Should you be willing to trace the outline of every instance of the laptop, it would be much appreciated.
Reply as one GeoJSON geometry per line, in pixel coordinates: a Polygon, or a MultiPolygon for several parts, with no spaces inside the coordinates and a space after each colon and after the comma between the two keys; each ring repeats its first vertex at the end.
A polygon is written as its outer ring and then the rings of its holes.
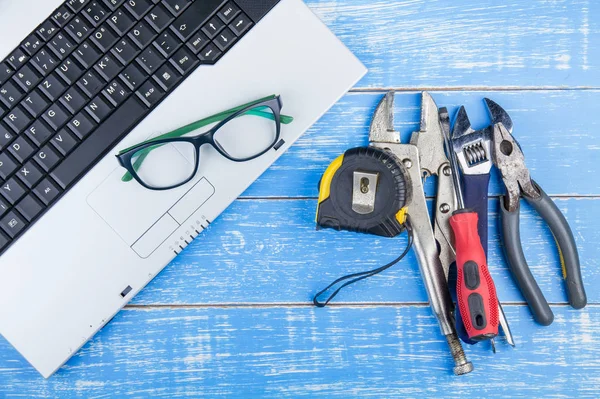
{"type": "MultiPolygon", "coordinates": [[[[46,378],[53,374],[193,240],[202,240],[202,231],[366,73],[366,69],[301,0],[66,0],[0,0],[0,266],[0,333],[46,378]],[[294,122],[281,126],[281,141],[264,155],[246,162],[232,162],[207,145],[201,148],[199,169],[192,180],[176,189],[155,191],[134,182],[122,182],[124,170],[114,157],[119,151],[199,119],[274,94],[281,96],[284,114],[293,116],[294,122]]],[[[183,155],[173,153],[173,163],[183,155]]]]}

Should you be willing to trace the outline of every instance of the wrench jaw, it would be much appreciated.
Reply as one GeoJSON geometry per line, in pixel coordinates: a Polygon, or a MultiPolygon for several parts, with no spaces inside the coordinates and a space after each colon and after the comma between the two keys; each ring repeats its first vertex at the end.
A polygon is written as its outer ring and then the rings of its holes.
{"type": "Polygon", "coordinates": [[[482,175],[489,174],[492,166],[492,160],[491,156],[492,148],[492,136],[493,132],[491,127],[476,131],[472,129],[471,124],[464,106],[462,106],[458,112],[452,135],[452,141],[453,149],[457,156],[462,172],[466,175],[482,175]]]}

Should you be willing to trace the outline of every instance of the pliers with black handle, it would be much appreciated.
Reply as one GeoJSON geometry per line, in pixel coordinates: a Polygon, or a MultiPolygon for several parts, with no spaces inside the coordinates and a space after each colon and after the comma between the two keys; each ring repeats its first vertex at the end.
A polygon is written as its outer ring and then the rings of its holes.
{"type": "MultiPolygon", "coordinates": [[[[532,178],[525,164],[525,158],[519,145],[502,121],[495,121],[493,159],[495,165],[500,172],[508,193],[500,199],[502,234],[507,261],[518,286],[526,300],[537,323],[546,326],[552,324],[554,315],[532,274],[523,251],[520,234],[520,198],[523,197],[537,212],[547,224],[551,231],[557,244],[570,305],[576,309],[585,308],[587,301],[581,271],[577,246],[571,229],[563,214],[552,200],[532,178]]],[[[489,105],[494,103],[487,99],[489,105]]]]}

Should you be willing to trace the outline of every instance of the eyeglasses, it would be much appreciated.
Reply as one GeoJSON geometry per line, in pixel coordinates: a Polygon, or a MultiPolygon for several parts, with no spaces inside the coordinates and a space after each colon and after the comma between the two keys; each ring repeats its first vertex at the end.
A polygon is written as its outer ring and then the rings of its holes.
{"type": "Polygon", "coordinates": [[[147,189],[156,190],[167,190],[181,186],[192,180],[198,170],[200,158],[200,148],[205,144],[209,144],[224,157],[235,162],[245,162],[259,157],[269,151],[279,142],[281,125],[292,123],[293,117],[281,115],[282,101],[280,96],[273,95],[208,117],[123,150],[117,154],[118,161],[128,172],[121,178],[124,183],[134,179],[147,189]],[[185,136],[195,131],[212,124],[217,124],[206,132],[191,136],[185,136]]]}

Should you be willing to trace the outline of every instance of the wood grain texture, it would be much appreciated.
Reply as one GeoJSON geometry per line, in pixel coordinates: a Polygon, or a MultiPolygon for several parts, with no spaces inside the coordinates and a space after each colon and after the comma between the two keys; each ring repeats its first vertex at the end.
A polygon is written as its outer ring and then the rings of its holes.
{"type": "Polygon", "coordinates": [[[359,83],[359,87],[507,87],[600,87],[600,40],[600,3],[595,0],[535,0],[531,1],[511,0],[502,1],[494,0],[311,0],[306,1],[318,15],[365,64],[371,72],[359,83]]]}
{"type": "MultiPolygon", "coordinates": [[[[565,91],[452,92],[432,92],[438,106],[446,106],[454,117],[460,105],[465,105],[473,127],[478,130],[491,124],[483,101],[483,97],[490,97],[507,110],[514,122],[514,135],[520,143],[533,176],[549,195],[600,195],[600,147],[598,137],[600,122],[596,115],[600,115],[600,91],[569,90],[565,91]]],[[[252,186],[244,193],[243,197],[318,197],[317,183],[329,164],[337,157],[349,148],[368,145],[368,132],[374,110],[384,93],[352,93],[347,95],[311,129],[252,186]]],[[[408,142],[413,131],[418,130],[420,121],[420,92],[396,94],[395,126],[401,132],[403,142],[408,142]]],[[[495,174],[490,186],[490,195],[499,195],[506,191],[495,174]]],[[[432,179],[426,187],[427,195],[434,196],[435,191],[432,179]]]]}
{"type": "Polygon", "coordinates": [[[465,377],[454,377],[451,372],[452,362],[447,346],[428,307],[374,307],[361,308],[175,309],[124,310],[50,380],[43,381],[6,342],[0,339],[0,376],[5,396],[45,397],[120,398],[226,397],[231,398],[335,398],[364,397],[375,398],[470,397],[503,398],[507,397],[596,398],[600,381],[600,357],[596,338],[600,332],[599,307],[591,307],[583,311],[573,311],[563,307],[553,307],[557,319],[550,328],[538,327],[529,320],[528,310],[521,306],[507,306],[507,315],[513,323],[517,347],[513,349],[499,340],[496,356],[485,344],[467,348],[468,358],[475,363],[476,371],[465,377]]]}

